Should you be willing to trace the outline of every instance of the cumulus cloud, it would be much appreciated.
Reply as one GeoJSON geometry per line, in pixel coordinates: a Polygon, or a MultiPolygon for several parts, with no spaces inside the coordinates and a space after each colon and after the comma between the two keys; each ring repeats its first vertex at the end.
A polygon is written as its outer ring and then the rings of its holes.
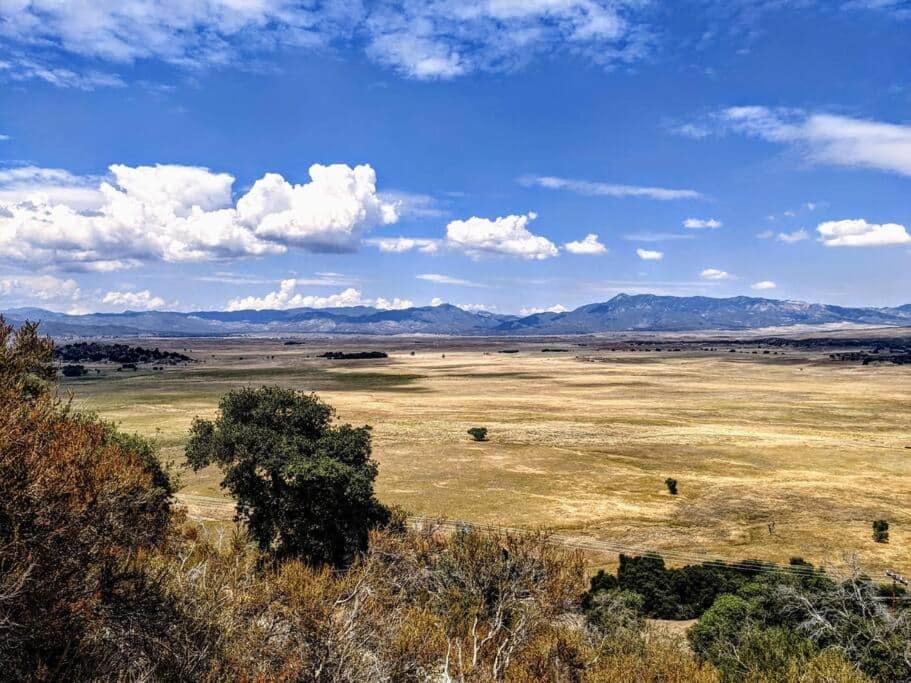
{"type": "Polygon", "coordinates": [[[506,255],[532,260],[542,260],[557,256],[559,252],[555,244],[544,237],[532,234],[526,226],[538,216],[534,212],[522,215],[510,215],[493,219],[474,217],[464,220],[456,220],[449,223],[446,229],[446,242],[449,247],[463,251],[475,258],[485,255],[506,255]]]}
{"type": "Polygon", "coordinates": [[[701,193],[687,189],[670,189],[666,188],[605,183],[586,180],[572,179],[550,176],[525,176],[519,179],[520,184],[554,190],[564,190],[587,196],[605,196],[621,198],[634,197],[665,201],[685,199],[697,199],[702,197],[701,193]]]}
{"type": "Polygon", "coordinates": [[[440,240],[427,238],[393,237],[387,237],[385,238],[372,238],[365,240],[366,244],[378,248],[381,252],[388,253],[403,253],[415,250],[424,253],[434,253],[439,250],[440,240]]]}
{"type": "Polygon", "coordinates": [[[13,303],[20,304],[37,302],[41,304],[54,303],[70,303],[78,301],[81,296],[81,291],[77,283],[72,279],[63,279],[48,275],[9,275],[0,277],[0,295],[5,303],[13,303]]]}
{"type": "MultiPolygon", "coordinates": [[[[312,165],[309,183],[293,185],[277,174],[265,174],[232,206],[233,176],[198,167],[167,165],[131,167],[117,164],[110,166],[110,176],[87,194],[79,194],[75,199],[95,199],[94,207],[49,190],[48,187],[74,188],[71,175],[52,169],[28,169],[27,186],[18,186],[24,179],[0,177],[0,190],[7,190],[0,198],[0,259],[39,265],[111,271],[151,260],[174,262],[201,261],[281,253],[290,246],[318,252],[354,250],[372,227],[397,221],[395,206],[383,202],[376,193],[375,174],[371,166],[312,165]]],[[[87,188],[76,185],[80,193],[87,188]]]]}
{"type": "Polygon", "coordinates": [[[706,268],[699,274],[702,279],[714,281],[727,280],[733,279],[733,276],[729,273],[725,271],[713,268],[706,268]]]}
{"type": "Polygon", "coordinates": [[[752,289],[761,291],[775,289],[777,286],[775,282],[767,280],[763,280],[755,283],[751,285],[752,289]]]}
{"type": "Polygon", "coordinates": [[[809,233],[804,229],[799,229],[789,233],[781,232],[776,236],[776,240],[788,244],[792,244],[809,239],[809,233]]]}
{"type": "Polygon", "coordinates": [[[486,304],[479,304],[481,303],[471,304],[461,303],[456,305],[457,307],[463,310],[470,312],[490,312],[495,310],[497,306],[493,306],[486,304]]]}
{"type": "Polygon", "coordinates": [[[548,307],[524,307],[520,309],[520,315],[525,316],[548,312],[553,313],[558,313],[567,312],[569,309],[559,304],[548,307]]]}
{"type": "Polygon", "coordinates": [[[810,161],[815,163],[868,168],[911,176],[911,126],[821,113],[810,114],[801,110],[771,108],[760,106],[726,108],[715,116],[722,130],[730,130],[777,143],[795,146],[810,161]]]}
{"type": "Polygon", "coordinates": [[[599,242],[599,238],[597,234],[590,233],[582,241],[572,241],[564,244],[564,248],[570,253],[580,255],[594,255],[605,254],[608,250],[603,244],[599,242]]]}
{"type": "Polygon", "coordinates": [[[158,296],[154,296],[149,290],[137,291],[139,292],[123,291],[110,291],[105,294],[102,299],[102,303],[112,307],[116,307],[128,310],[151,310],[165,308],[165,300],[158,296]]]}
{"type": "Polygon", "coordinates": [[[664,253],[660,251],[637,248],[636,253],[640,259],[644,260],[648,260],[655,261],[663,259],[664,253]]]}
{"type": "Polygon", "coordinates": [[[704,219],[688,218],[683,223],[684,228],[693,229],[717,229],[722,227],[722,222],[714,219],[704,219]]]}
{"type": "Polygon", "coordinates": [[[331,308],[361,306],[370,306],[382,309],[400,309],[414,306],[410,300],[397,298],[389,299],[381,297],[374,299],[365,298],[360,290],[353,288],[348,288],[338,293],[326,296],[305,295],[296,291],[300,281],[292,277],[281,281],[279,289],[260,297],[251,296],[233,299],[228,302],[226,310],[232,311],[253,309],[257,310],[270,309],[309,308],[331,308]]]}
{"type": "Polygon", "coordinates": [[[868,223],[865,219],[852,219],[850,220],[830,221],[819,224],[817,230],[820,236],[820,240],[825,246],[834,247],[855,247],[901,245],[911,243],[911,236],[903,225],[891,223],[883,224],[868,223]]]}

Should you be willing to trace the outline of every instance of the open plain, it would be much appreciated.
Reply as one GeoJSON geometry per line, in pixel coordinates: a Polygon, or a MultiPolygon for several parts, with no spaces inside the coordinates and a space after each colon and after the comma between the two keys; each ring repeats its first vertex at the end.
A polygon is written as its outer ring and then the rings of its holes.
{"type": "MultiPolygon", "coordinates": [[[[821,350],[776,347],[749,342],[734,346],[718,340],[629,344],[617,339],[593,337],[538,340],[415,338],[300,338],[292,344],[268,339],[159,339],[128,342],[184,352],[198,361],[187,366],[119,371],[111,364],[92,365],[101,372],[64,382],[76,405],[158,441],[164,458],[181,464],[184,440],[194,416],[213,417],[220,396],[232,388],[274,383],[316,393],[336,408],[340,421],[373,426],[374,454],[380,464],[378,497],[417,514],[513,527],[547,526],[563,535],[664,552],[672,564],[684,564],[704,556],[786,562],[795,555],[828,566],[841,566],[853,554],[868,571],[911,570],[911,366],[836,362],[821,350]],[[389,359],[340,361],[316,357],[327,350],[386,350],[389,359]],[[887,518],[892,542],[882,545],[871,540],[871,521],[887,518]],[[489,428],[489,441],[475,443],[465,431],[475,425],[489,428]],[[678,480],[679,494],[671,497],[664,483],[669,476],[678,480]]],[[[193,510],[216,518],[231,507],[218,486],[219,473],[211,468],[198,473],[182,472],[183,496],[193,510]]],[[[617,557],[604,551],[591,555],[591,564],[610,564],[617,557]]]]}

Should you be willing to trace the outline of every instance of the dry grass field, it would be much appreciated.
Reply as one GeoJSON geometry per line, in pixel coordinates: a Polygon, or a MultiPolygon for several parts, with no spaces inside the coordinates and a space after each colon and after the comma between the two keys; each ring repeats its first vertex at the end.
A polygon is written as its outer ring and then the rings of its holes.
{"type": "MultiPolygon", "coordinates": [[[[117,372],[108,365],[101,374],[65,382],[76,404],[159,441],[165,457],[180,462],[185,435],[194,415],[213,416],[220,395],[233,387],[273,383],[316,392],[337,409],[340,420],[373,426],[379,497],[420,514],[511,526],[547,526],[565,534],[678,553],[676,565],[695,555],[787,561],[792,555],[828,565],[840,565],[847,554],[856,554],[865,567],[877,573],[888,567],[911,572],[911,367],[832,363],[824,353],[788,352],[778,355],[692,350],[680,352],[611,351],[603,339],[581,346],[571,340],[532,342],[410,339],[312,339],[290,347],[277,340],[133,340],[187,353],[201,362],[189,367],[117,372]],[[320,352],[343,348],[388,350],[389,360],[331,361],[314,357],[320,352]],[[886,518],[892,524],[890,544],[872,542],[871,520],[886,518]],[[472,425],[488,427],[491,440],[475,444],[465,432],[472,425]],[[669,496],[663,480],[676,477],[680,495],[669,496]],[[564,353],[542,352],[555,347],[570,349],[564,353]]],[[[203,508],[221,495],[216,471],[183,474],[184,494],[203,508]]],[[[611,563],[610,555],[601,555],[592,563],[611,563]]]]}

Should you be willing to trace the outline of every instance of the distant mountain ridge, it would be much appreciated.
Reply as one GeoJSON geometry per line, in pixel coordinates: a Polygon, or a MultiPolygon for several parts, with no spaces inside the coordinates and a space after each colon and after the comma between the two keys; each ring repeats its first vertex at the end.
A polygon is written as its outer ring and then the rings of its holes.
{"type": "Polygon", "coordinates": [[[911,326],[911,304],[890,308],[853,308],[822,304],[749,297],[718,298],[620,294],[607,301],[582,306],[572,311],[521,316],[468,311],[449,304],[393,310],[384,310],[361,306],[355,307],[312,309],[178,312],[156,311],[70,315],[33,308],[10,309],[3,314],[13,323],[40,319],[44,332],[57,336],[226,336],[246,334],[368,334],[372,335],[427,334],[477,336],[482,335],[527,335],[588,334],[602,332],[654,331],[747,330],[759,328],[840,323],[892,326],[911,326]]]}

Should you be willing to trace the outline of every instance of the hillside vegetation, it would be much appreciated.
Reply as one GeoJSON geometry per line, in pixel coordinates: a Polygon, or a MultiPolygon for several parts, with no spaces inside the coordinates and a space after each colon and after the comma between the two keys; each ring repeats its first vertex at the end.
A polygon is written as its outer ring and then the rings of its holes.
{"type": "Polygon", "coordinates": [[[858,574],[841,582],[809,568],[804,573],[687,572],[684,591],[660,597],[662,581],[678,585],[655,560],[631,559],[616,578],[603,574],[587,583],[581,555],[553,544],[545,533],[488,533],[467,527],[450,532],[432,522],[411,529],[400,511],[383,507],[374,498],[369,429],[335,424],[330,409],[313,395],[273,388],[241,389],[224,396],[215,419],[195,422],[187,456],[194,466],[217,463],[225,486],[238,497],[238,525],[231,532],[189,523],[174,505],[175,475],[160,463],[152,443],[74,410],[55,393],[52,345],[29,324],[15,331],[0,319],[0,672],[8,680],[573,681],[898,681],[911,679],[911,613],[899,603],[892,610],[875,584],[858,574]],[[685,643],[644,621],[666,599],[693,605],[703,616],[685,643]],[[701,581],[716,592],[695,605],[690,595],[701,581]]]}

